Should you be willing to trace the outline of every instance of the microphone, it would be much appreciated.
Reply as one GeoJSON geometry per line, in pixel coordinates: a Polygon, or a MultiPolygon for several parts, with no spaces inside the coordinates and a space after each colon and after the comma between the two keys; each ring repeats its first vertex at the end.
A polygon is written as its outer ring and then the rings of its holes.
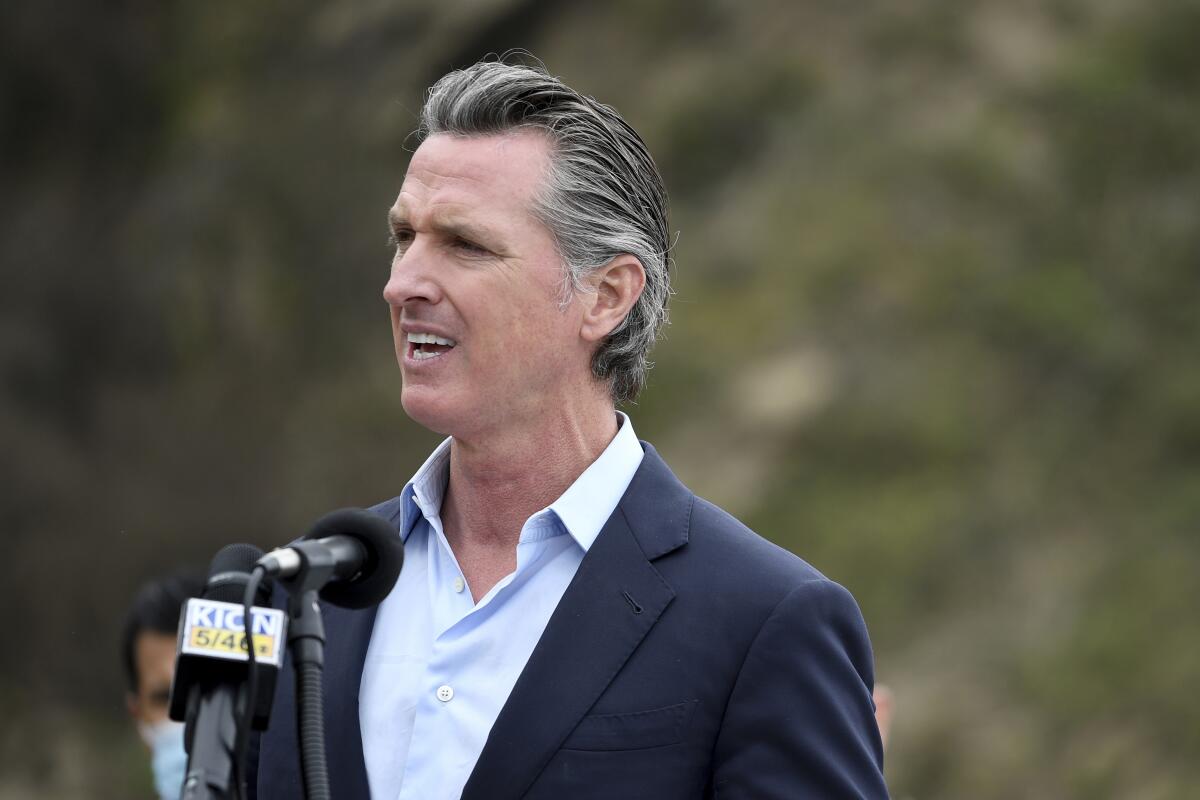
{"type": "MultiPolygon", "coordinates": [[[[189,757],[182,798],[191,799],[240,796],[235,767],[238,723],[246,703],[247,660],[242,598],[249,575],[263,551],[249,544],[234,544],[221,549],[212,560],[203,597],[189,599],[181,612],[176,667],[171,689],[169,716],[178,721],[186,721],[185,742],[189,757]]],[[[270,583],[265,579],[256,594],[251,621],[259,689],[252,717],[253,728],[265,730],[269,718],[276,674],[282,662],[287,620],[282,610],[258,607],[269,603],[270,583]]]]}
{"type": "Polygon", "coordinates": [[[258,560],[268,575],[287,581],[312,570],[323,569],[328,571],[327,583],[319,591],[321,598],[334,605],[350,609],[362,609],[380,603],[392,589],[403,566],[403,544],[398,533],[390,522],[376,514],[359,508],[346,508],[331,512],[318,520],[305,536],[288,546],[274,550],[258,560]]]}

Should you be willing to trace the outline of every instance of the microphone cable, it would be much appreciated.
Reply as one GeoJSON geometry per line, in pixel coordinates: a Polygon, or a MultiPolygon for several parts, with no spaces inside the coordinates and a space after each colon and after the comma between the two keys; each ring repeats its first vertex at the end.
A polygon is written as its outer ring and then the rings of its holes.
{"type": "Polygon", "coordinates": [[[256,565],[248,577],[243,597],[243,618],[248,670],[244,707],[237,728],[235,740],[235,781],[239,800],[246,800],[247,781],[246,766],[248,746],[254,713],[257,706],[258,674],[252,624],[253,604],[266,570],[262,565],[256,565]]]}

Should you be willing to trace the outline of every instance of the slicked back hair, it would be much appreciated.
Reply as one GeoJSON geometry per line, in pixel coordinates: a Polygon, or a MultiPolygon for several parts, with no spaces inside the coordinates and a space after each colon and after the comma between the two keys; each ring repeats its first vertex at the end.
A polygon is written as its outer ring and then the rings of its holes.
{"type": "Polygon", "coordinates": [[[631,254],[641,262],[647,278],[642,294],[621,324],[603,341],[592,357],[593,376],[607,383],[615,403],[634,401],[645,384],[649,352],[667,318],[671,266],[667,197],[661,176],[644,142],[614,109],[577,92],[541,68],[488,61],[445,75],[428,92],[417,133],[421,140],[436,134],[477,136],[501,134],[526,129],[544,131],[553,146],[549,170],[533,211],[552,233],[564,263],[564,298],[586,289],[585,276],[620,255],[631,254]]]}

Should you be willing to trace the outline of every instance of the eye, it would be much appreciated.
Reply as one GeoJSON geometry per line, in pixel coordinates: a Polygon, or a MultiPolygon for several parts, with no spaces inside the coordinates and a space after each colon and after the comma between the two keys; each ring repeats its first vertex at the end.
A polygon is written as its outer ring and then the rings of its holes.
{"type": "Polygon", "coordinates": [[[468,256],[486,256],[491,255],[491,251],[483,247],[461,237],[457,237],[453,243],[453,247],[468,256]]]}
{"type": "Polygon", "coordinates": [[[395,229],[390,232],[388,239],[388,245],[390,249],[401,250],[405,249],[411,242],[413,238],[413,234],[411,230],[403,229],[395,229]]]}

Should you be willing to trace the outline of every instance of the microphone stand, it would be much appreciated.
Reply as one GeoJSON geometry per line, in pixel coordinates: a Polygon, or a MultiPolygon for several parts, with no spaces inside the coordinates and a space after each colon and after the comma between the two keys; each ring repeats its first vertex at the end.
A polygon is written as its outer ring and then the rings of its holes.
{"type": "Polygon", "coordinates": [[[334,574],[335,562],[329,550],[314,543],[300,541],[290,546],[301,554],[301,567],[293,577],[279,581],[289,592],[288,612],[289,616],[288,643],[296,675],[296,700],[302,776],[305,796],[309,800],[330,800],[330,788],[326,760],[322,687],[325,635],[317,593],[334,574]]]}
{"type": "Polygon", "coordinates": [[[240,796],[231,779],[236,731],[236,706],[244,702],[244,687],[236,687],[237,701],[233,695],[233,691],[216,693],[210,698],[203,697],[204,685],[199,682],[192,686],[188,698],[188,723],[194,726],[190,743],[188,772],[182,791],[182,800],[216,800],[240,796]],[[202,706],[206,713],[200,713],[202,706]]]}

